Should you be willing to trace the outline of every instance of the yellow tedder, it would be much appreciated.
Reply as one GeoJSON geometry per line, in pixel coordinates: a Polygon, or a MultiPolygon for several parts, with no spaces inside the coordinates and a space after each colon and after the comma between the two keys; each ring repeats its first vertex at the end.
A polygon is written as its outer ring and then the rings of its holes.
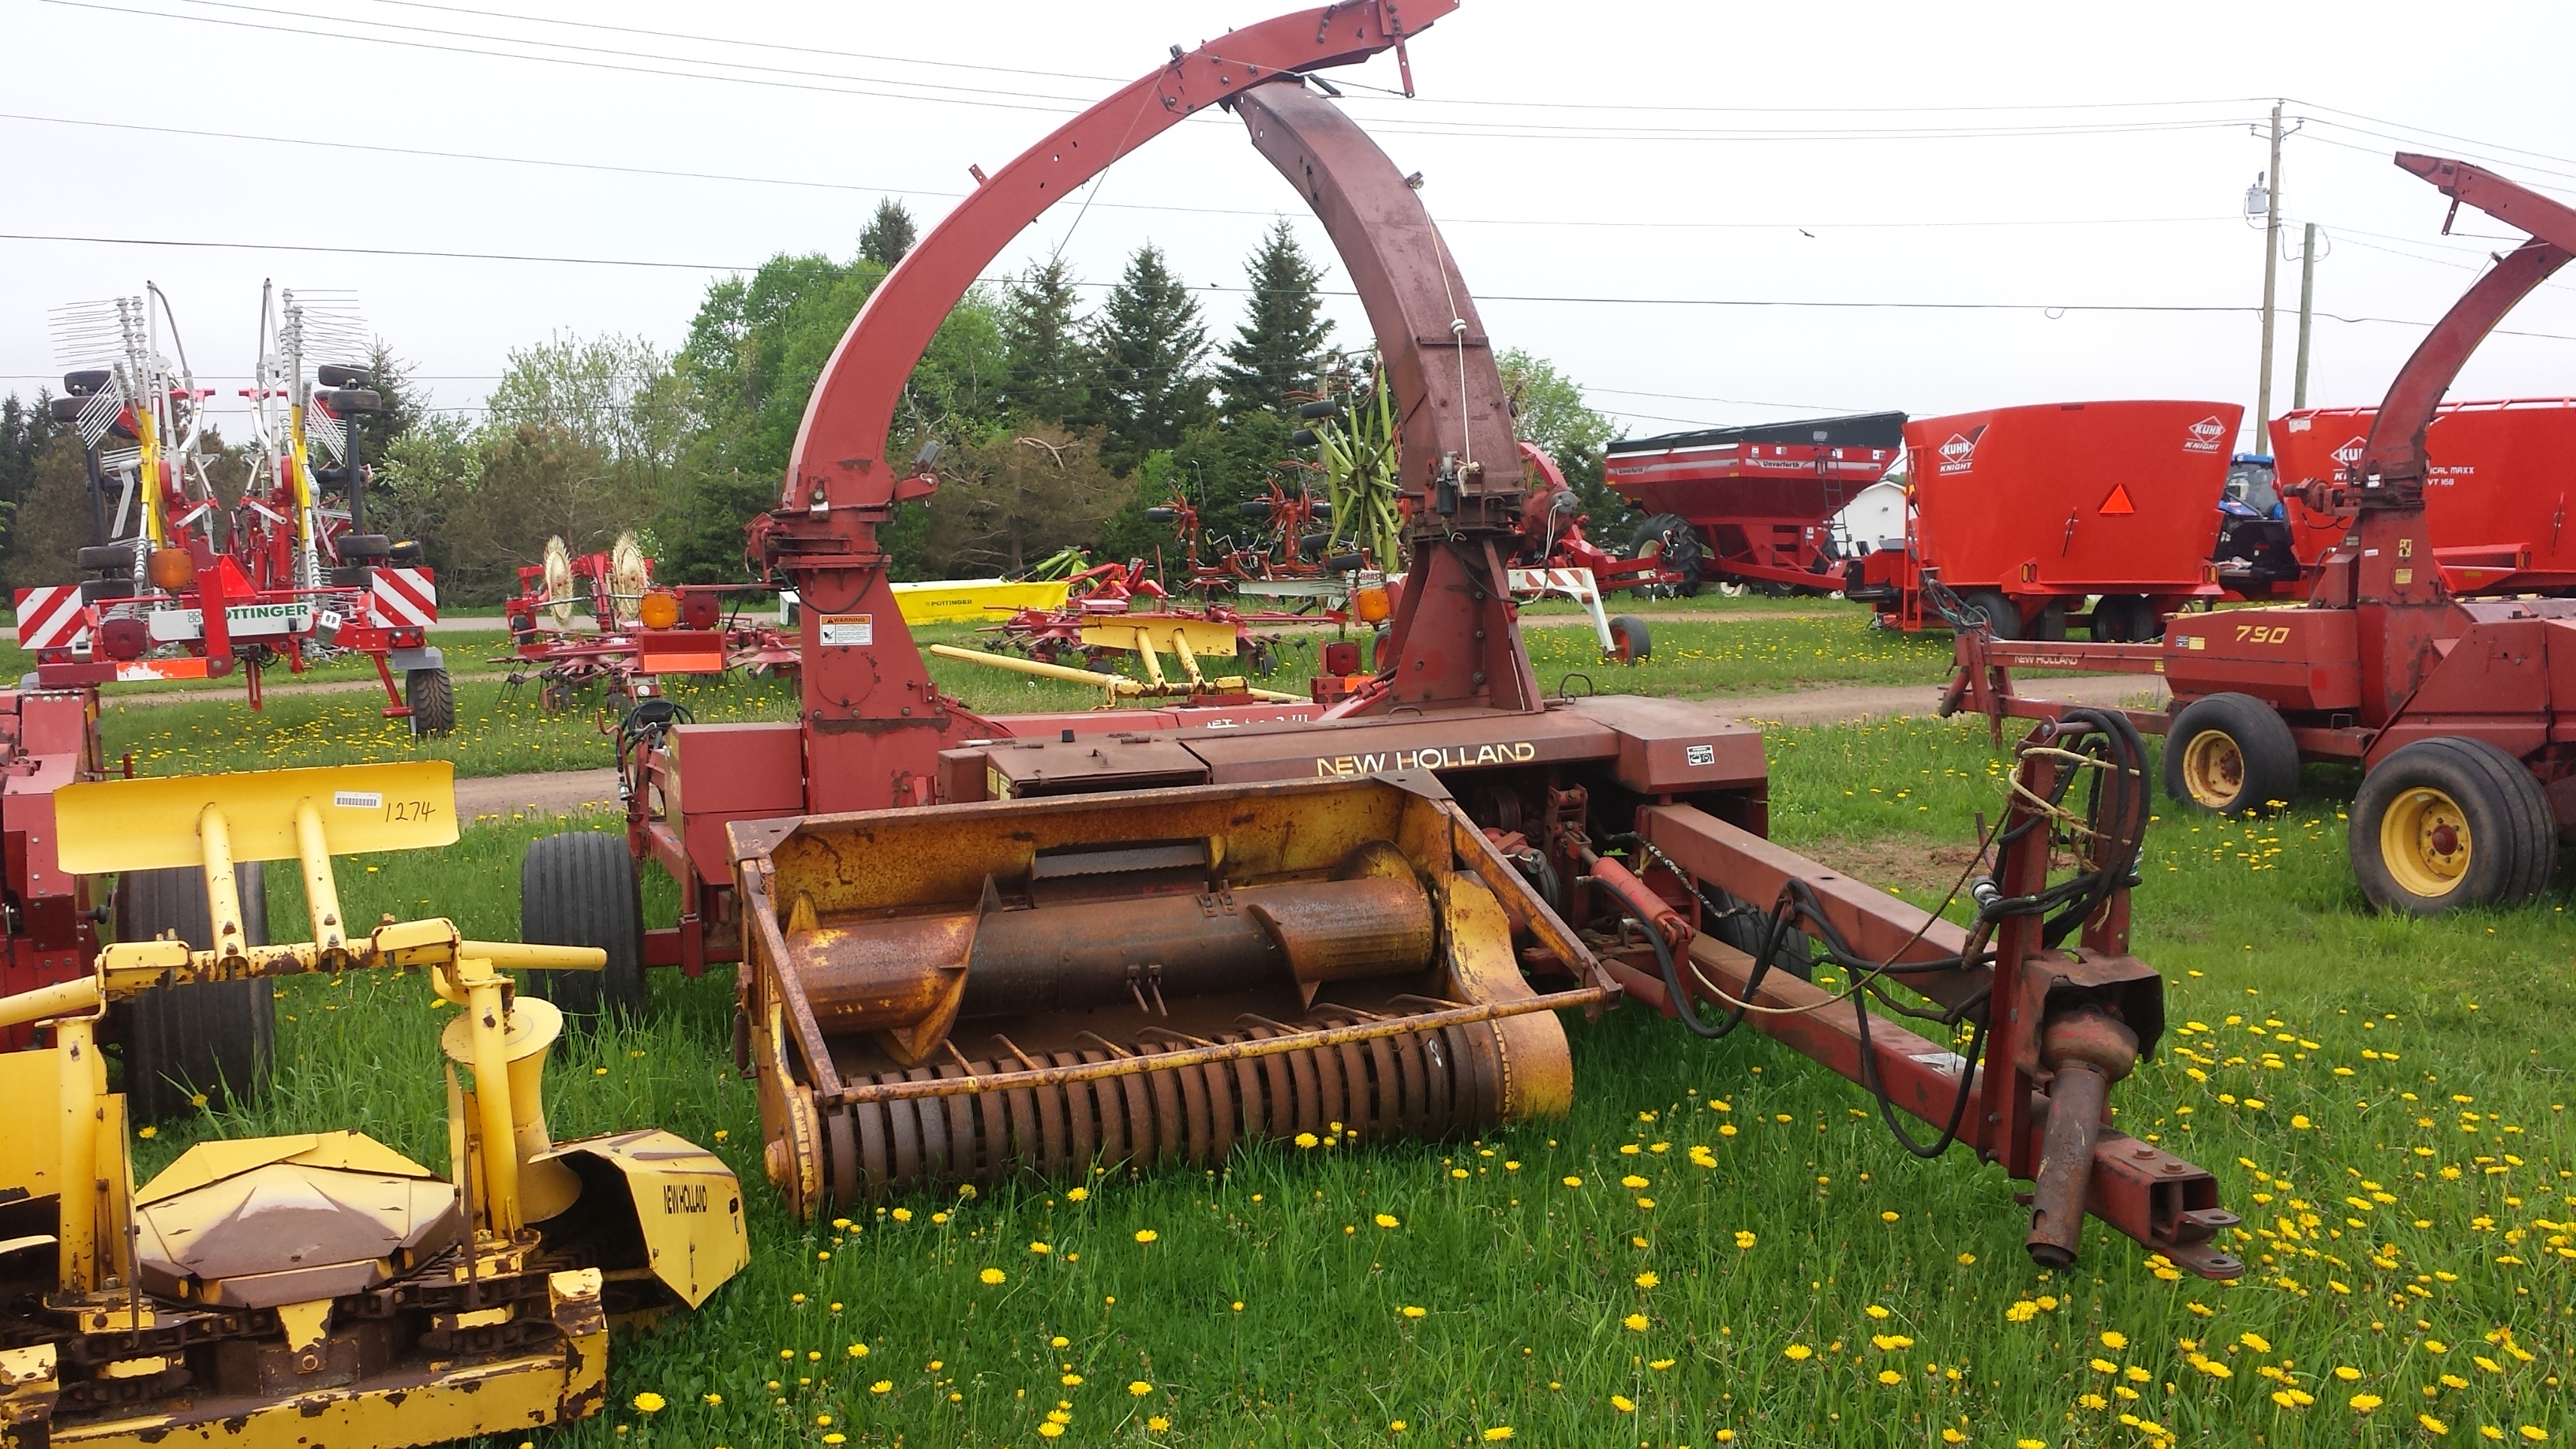
{"type": "Polygon", "coordinates": [[[168,1444],[412,1446],[569,1421],[601,1406],[610,1322],[700,1303],[748,1260],[738,1182],[717,1157],[667,1132],[644,1130],[554,1145],[545,1122],[540,1076],[562,1018],[548,1002],[517,995],[503,969],[599,969],[600,950],[467,940],[447,920],[382,921],[354,932],[341,913],[331,855],[445,845],[457,839],[451,768],[440,762],[68,785],[55,796],[64,868],[81,874],[193,865],[206,872],[214,948],[167,939],[117,943],[101,952],[91,976],[0,1000],[0,1025],[45,1022],[51,1043],[0,1058],[0,1446],[168,1444]],[[105,1002],[152,986],[379,968],[426,972],[435,997],[461,1008],[440,1034],[448,1066],[450,1182],[356,1130],[198,1143],[138,1191],[133,1187],[123,1096],[109,1092],[93,1029],[105,1002]],[[247,944],[234,883],[236,861],[299,860],[310,913],[311,939],[272,947],[247,944]]]}

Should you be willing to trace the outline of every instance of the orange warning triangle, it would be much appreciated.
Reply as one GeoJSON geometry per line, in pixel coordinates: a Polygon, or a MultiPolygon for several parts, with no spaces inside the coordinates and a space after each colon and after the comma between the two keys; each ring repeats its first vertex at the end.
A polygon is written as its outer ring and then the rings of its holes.
{"type": "Polygon", "coordinates": [[[2137,512],[2124,484],[2115,484],[2114,488],[2099,510],[2102,515],[2111,516],[2131,515],[2137,512]]]}

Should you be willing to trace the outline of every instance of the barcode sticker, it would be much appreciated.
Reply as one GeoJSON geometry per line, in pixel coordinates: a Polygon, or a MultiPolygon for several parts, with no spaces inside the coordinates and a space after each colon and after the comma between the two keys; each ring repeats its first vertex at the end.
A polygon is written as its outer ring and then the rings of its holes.
{"type": "Polygon", "coordinates": [[[372,810],[383,809],[384,799],[382,792],[355,791],[335,791],[334,802],[336,807],[372,810]]]}

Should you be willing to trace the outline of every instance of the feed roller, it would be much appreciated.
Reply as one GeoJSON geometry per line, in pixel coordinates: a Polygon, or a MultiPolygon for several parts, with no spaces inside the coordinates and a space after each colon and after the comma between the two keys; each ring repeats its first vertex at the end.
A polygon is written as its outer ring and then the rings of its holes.
{"type": "Polygon", "coordinates": [[[733,830],[751,921],[747,1051],[760,1058],[771,1173],[800,1206],[1028,1174],[1061,1179],[1109,1166],[1216,1162],[1240,1143],[1342,1129],[1371,1137],[1440,1137],[1565,1111],[1571,1096],[1571,1054],[1551,1009],[1605,999],[1609,989],[1592,957],[1429,777],[1204,788],[742,824],[733,830]],[[1517,928],[1575,967],[1578,989],[1541,996],[1524,982],[1512,938],[1517,928]]]}

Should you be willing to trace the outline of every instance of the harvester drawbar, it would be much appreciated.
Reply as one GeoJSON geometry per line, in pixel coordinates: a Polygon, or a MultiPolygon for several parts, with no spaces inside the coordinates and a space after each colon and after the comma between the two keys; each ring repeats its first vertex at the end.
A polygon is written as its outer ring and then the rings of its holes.
{"type": "Polygon", "coordinates": [[[1214,1164],[1237,1144],[1357,1125],[1365,1137],[1446,1137],[1568,1110],[1574,1074],[1558,1012],[1636,997],[1711,1032],[1746,1021],[1868,1086],[1890,1115],[1911,1115],[2035,1180],[2034,1255],[2068,1262],[2087,1210],[2188,1271],[2226,1278],[2241,1269],[2214,1241],[2232,1223],[2205,1172],[2107,1128],[2106,1092],[2161,1035],[2161,980],[2125,952],[2128,890],[2147,803],[2143,748],[2123,718],[2066,719],[2026,741],[1969,926],[1958,928],[1767,842],[1767,774],[1759,731],[1679,700],[1544,695],[1520,636],[1509,571],[1526,553],[1524,467],[1491,344],[1455,261],[1397,166],[1303,73],[1402,48],[1452,0],[1368,1],[1282,15],[1171,58],[987,177],[881,283],[831,359],[809,405],[778,507],[752,523],[753,550],[800,599],[802,717],[790,724],[694,725],[647,706],[630,716],[621,748],[632,854],[659,862],[680,884],[680,925],[644,932],[634,869],[614,838],[579,833],[537,841],[523,866],[526,940],[605,947],[607,972],[542,983],[575,1010],[642,1005],[642,967],[740,959],[738,1055],[758,1079],[770,1177],[805,1215],[934,1184],[1087,1172],[1096,1164],[1214,1164]],[[1212,104],[1226,107],[1320,218],[1367,311],[1393,398],[1407,567],[1369,677],[1318,680],[1312,698],[983,718],[933,687],[896,610],[879,530],[938,480],[888,451],[902,384],[943,317],[1004,245],[1050,205],[1144,141],[1212,104]],[[1823,960],[1850,984],[1829,995],[1807,981],[1823,960]],[[1890,1009],[1933,1020],[1932,1038],[1897,1027],[1890,1009]]]}

